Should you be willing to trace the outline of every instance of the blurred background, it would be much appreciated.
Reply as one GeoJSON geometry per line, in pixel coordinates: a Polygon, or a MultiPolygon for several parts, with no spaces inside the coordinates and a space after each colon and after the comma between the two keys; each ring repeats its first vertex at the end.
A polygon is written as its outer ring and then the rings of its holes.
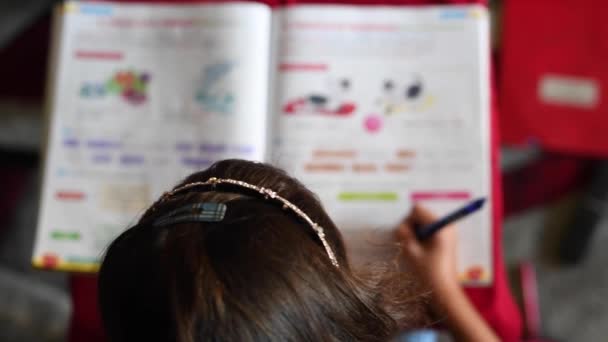
{"type": "MultiPolygon", "coordinates": [[[[608,153],[608,109],[602,101],[608,93],[601,85],[608,76],[608,26],[603,19],[608,15],[608,5],[600,0],[504,0],[492,1],[494,82],[499,113],[504,210],[503,247],[513,292],[519,298],[528,336],[548,336],[557,341],[602,341],[608,336],[608,270],[604,263],[608,260],[608,228],[605,218],[608,196],[608,163],[603,159],[608,153]]],[[[39,203],[42,160],[40,151],[44,143],[44,94],[52,7],[58,0],[1,0],[0,5],[0,273],[0,341],[65,341],[72,312],[69,281],[67,274],[33,270],[30,263],[39,203]]]]}

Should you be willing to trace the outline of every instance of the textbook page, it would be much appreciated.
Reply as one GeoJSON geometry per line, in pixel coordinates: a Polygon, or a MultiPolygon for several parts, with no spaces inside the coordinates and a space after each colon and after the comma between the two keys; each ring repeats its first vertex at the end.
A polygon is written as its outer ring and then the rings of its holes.
{"type": "Polygon", "coordinates": [[[240,3],[205,5],[167,5],[69,2],[62,6],[61,28],[55,35],[57,62],[53,67],[56,77],[52,80],[50,116],[42,201],[33,261],[34,265],[50,269],[85,271],[96,271],[99,258],[107,244],[138,217],[158,196],[192,172],[204,169],[217,160],[228,158],[264,160],[266,148],[267,110],[271,14],[270,8],[262,4],[240,3]]]}
{"type": "Polygon", "coordinates": [[[274,107],[276,131],[272,161],[291,172],[315,191],[344,234],[351,257],[361,262],[390,250],[392,254],[383,257],[395,257],[392,231],[411,209],[412,203],[418,202],[440,215],[446,214],[479,197],[489,199],[482,210],[458,222],[460,278],[469,285],[486,285],[492,282],[491,202],[490,183],[489,70],[488,14],[484,8],[475,6],[385,7],[304,5],[280,10],[277,27],[279,31],[277,93],[274,107]]]}

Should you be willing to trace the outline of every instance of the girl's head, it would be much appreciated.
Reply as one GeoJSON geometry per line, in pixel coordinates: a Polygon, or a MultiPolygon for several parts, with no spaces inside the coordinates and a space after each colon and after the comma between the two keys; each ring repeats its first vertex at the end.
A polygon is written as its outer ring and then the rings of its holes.
{"type": "Polygon", "coordinates": [[[195,186],[168,196],[148,209],[138,223],[124,232],[109,246],[99,274],[99,297],[102,319],[111,341],[299,341],[381,341],[389,339],[398,329],[423,323],[425,309],[406,287],[376,277],[366,278],[356,275],[349,266],[341,235],[314,195],[300,183],[280,170],[267,165],[237,160],[225,160],[187,178],[178,188],[190,183],[207,181],[211,178],[234,179],[271,190],[295,205],[324,229],[326,241],[340,267],[334,265],[322,241],[311,225],[293,211],[282,207],[280,202],[241,187],[223,183],[216,186],[195,186]],[[225,205],[225,214],[221,220],[175,222],[163,219],[170,213],[187,205],[199,203],[220,203],[225,205]],[[408,305],[397,310],[391,309],[396,305],[408,305]],[[396,300],[395,295],[408,300],[396,300]]]}

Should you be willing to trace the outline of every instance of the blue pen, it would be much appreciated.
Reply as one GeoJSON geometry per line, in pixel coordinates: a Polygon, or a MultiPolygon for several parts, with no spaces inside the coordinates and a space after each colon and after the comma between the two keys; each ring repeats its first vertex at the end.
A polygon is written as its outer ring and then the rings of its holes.
{"type": "Polygon", "coordinates": [[[415,229],[415,233],[418,239],[422,241],[428,239],[435,233],[444,227],[482,208],[486,200],[485,198],[479,198],[469,203],[463,207],[428,225],[415,229]]]}

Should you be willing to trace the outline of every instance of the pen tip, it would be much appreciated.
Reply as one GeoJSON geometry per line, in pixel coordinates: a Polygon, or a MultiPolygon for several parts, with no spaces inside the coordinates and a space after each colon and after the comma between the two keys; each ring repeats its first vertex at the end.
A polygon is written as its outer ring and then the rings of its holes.
{"type": "Polygon", "coordinates": [[[480,198],[474,201],[474,205],[478,207],[482,207],[485,203],[486,202],[486,198],[480,198]]]}

